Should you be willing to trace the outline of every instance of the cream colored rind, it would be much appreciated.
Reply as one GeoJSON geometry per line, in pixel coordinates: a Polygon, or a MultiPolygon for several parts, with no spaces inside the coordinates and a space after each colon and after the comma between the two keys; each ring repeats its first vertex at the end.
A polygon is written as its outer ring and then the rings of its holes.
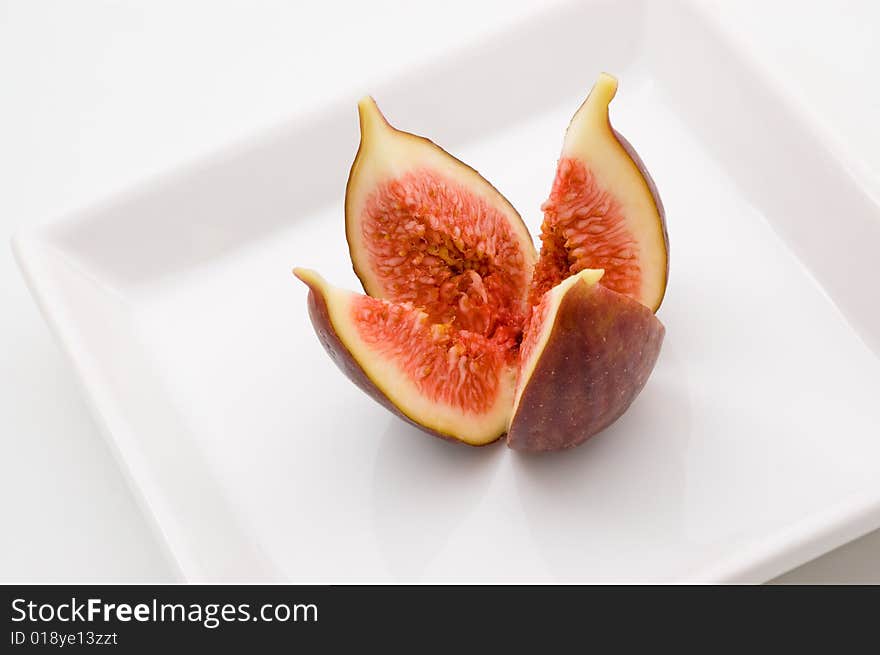
{"type": "MultiPolygon", "coordinates": [[[[367,294],[379,298],[386,298],[381,284],[370,265],[368,251],[363,245],[360,230],[361,214],[369,196],[380,184],[399,177],[413,170],[426,169],[433,171],[479,194],[494,208],[507,218],[524,258],[524,267],[528,272],[538,259],[532,238],[518,213],[502,195],[474,169],[454,157],[429,140],[397,129],[390,125],[382,114],[372,97],[366,96],[358,104],[361,135],[361,142],[349,176],[345,199],[346,232],[354,268],[367,294]]],[[[527,290],[525,285],[521,292],[524,301],[527,290]]]]}
{"type": "Polygon", "coordinates": [[[614,76],[602,73],[585,101],[575,114],[567,130],[561,156],[579,159],[590,170],[600,188],[607,191],[621,207],[630,231],[638,241],[640,247],[639,260],[642,267],[642,286],[639,300],[655,311],[662,300],[666,284],[668,254],[663,229],[663,220],[650,188],[642,172],[615,135],[609,119],[609,104],[616,94],[618,83],[614,76]]]}
{"type": "Polygon", "coordinates": [[[502,371],[499,382],[499,391],[491,409],[487,412],[478,415],[464,412],[459,408],[427,399],[416,387],[407,374],[392,361],[371,349],[360,336],[351,315],[352,304],[357,296],[354,292],[337,288],[329,284],[315,271],[297,268],[293,272],[316,293],[320,293],[327,307],[332,328],[351,356],[376,388],[389,399],[398,410],[413,421],[429,429],[473,445],[483,445],[496,440],[505,433],[514,392],[515,374],[511,369],[502,371]]]}

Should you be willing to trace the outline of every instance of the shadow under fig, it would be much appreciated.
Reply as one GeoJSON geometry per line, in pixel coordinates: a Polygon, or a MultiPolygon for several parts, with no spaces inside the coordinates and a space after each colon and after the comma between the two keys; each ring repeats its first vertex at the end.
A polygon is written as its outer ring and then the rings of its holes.
{"type": "Polygon", "coordinates": [[[374,472],[373,495],[373,522],[375,534],[390,571],[399,581],[416,582],[451,535],[464,521],[485,495],[507,450],[503,442],[477,448],[444,440],[428,435],[396,418],[391,421],[378,449],[374,472]]]}

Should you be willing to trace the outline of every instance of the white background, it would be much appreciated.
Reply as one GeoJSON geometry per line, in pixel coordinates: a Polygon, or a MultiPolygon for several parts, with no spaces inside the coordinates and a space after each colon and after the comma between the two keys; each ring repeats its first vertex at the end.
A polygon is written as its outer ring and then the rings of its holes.
{"type": "MultiPolygon", "coordinates": [[[[343,93],[362,92],[408,67],[527,19],[550,3],[533,0],[448,0],[442,4],[380,0],[365,2],[173,2],[0,0],[0,235],[10,236],[18,227],[50,218],[294,115],[318,110],[343,93]]],[[[0,580],[4,582],[98,582],[170,580],[173,573],[104,442],[90,419],[73,377],[28,294],[7,247],[0,255],[0,580]]],[[[815,3],[754,1],[730,3],[711,0],[708,5],[800,101],[804,110],[825,123],[840,161],[876,196],[880,198],[880,129],[875,119],[880,100],[880,43],[876,38],[880,6],[872,0],[815,3]]],[[[880,582],[880,530],[783,576],[786,582],[880,582]]]]}

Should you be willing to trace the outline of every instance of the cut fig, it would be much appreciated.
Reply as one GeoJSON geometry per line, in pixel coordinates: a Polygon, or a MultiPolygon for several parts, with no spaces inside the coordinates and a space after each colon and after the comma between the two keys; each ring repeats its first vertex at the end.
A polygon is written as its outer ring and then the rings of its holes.
{"type": "Polygon", "coordinates": [[[657,360],[665,331],[663,326],[650,310],[642,304],[602,285],[603,271],[585,269],[548,291],[533,311],[522,342],[519,376],[507,439],[508,445],[515,450],[536,451],[558,450],[578,445],[609,425],[622,415],[644,386],[657,360]]]}
{"type": "Polygon", "coordinates": [[[313,271],[295,268],[294,274],[309,286],[308,307],[311,320],[322,344],[340,369],[358,386],[384,406],[411,423],[436,435],[459,440],[472,445],[485,445],[504,435],[513,397],[516,370],[510,365],[507,351],[484,336],[445,324],[432,323],[428,315],[409,303],[395,303],[335,288],[313,271]]]}
{"type": "Polygon", "coordinates": [[[608,106],[618,87],[615,79],[603,74],[570,123],[550,197],[544,205],[540,259],[518,213],[497,190],[475,171],[428,140],[391,127],[369,96],[359,103],[361,142],[349,176],[345,202],[346,234],[353,266],[367,296],[331,287],[316,272],[295,268],[295,274],[309,286],[308,309],[319,339],[337,365],[356,384],[392,412],[429,433],[474,445],[488,444],[506,434],[509,447],[525,451],[559,450],[577,445],[611,424],[627,409],[643,387],[657,359],[665,330],[654,314],[664,297],[668,266],[668,248],[662,203],[640,158],[608,122],[608,106]]]}
{"type": "Polygon", "coordinates": [[[535,304],[544,293],[569,276],[585,269],[604,269],[601,285],[633,298],[656,312],[664,297],[668,272],[668,241],[663,207],[655,186],[643,163],[632,147],[610,124],[607,107],[617,91],[617,79],[603,73],[585,101],[575,114],[568,128],[550,196],[543,206],[544,218],[541,230],[542,249],[532,282],[529,304],[535,304]]]}
{"type": "Polygon", "coordinates": [[[368,295],[396,302],[409,302],[423,310],[433,322],[452,325],[513,345],[527,312],[526,299],[528,284],[537,257],[531,236],[514,207],[480,174],[427,139],[395,129],[386,120],[371,97],[366,97],[358,104],[361,134],[360,146],[350,172],[345,201],[346,233],[354,269],[368,295]]]}

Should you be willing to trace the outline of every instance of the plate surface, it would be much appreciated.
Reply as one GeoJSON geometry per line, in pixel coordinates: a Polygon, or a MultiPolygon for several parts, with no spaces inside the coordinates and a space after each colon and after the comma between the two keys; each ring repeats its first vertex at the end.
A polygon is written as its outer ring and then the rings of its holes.
{"type": "Polygon", "coordinates": [[[308,583],[373,582],[525,582],[764,581],[880,525],[880,316],[873,263],[880,248],[880,210],[817,140],[817,132],[712,23],[686,4],[585,3],[555,11],[372,91],[394,125],[432,138],[480,171],[508,197],[536,233],[567,122],[601,69],[618,74],[622,87],[611,108],[614,125],[636,146],[655,178],[668,212],[672,277],[660,316],[668,331],[658,367],[631,411],[599,437],[569,453],[532,458],[499,446],[476,450],[426,437],[366,398],[335,369],[315,338],[305,310],[305,289],[289,273],[293,265],[315,267],[336,284],[357,288],[345,246],[342,207],[345,179],[357,145],[356,99],[287,125],[95,207],[20,234],[13,244],[28,282],[82,380],[91,405],[186,579],[194,581],[269,580],[308,583]],[[585,40],[584,25],[604,25],[585,40]]]}

